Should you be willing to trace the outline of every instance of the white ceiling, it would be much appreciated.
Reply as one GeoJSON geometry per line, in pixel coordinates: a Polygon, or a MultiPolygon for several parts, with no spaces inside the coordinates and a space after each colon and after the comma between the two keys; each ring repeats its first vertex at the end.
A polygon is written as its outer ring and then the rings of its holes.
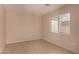
{"type": "Polygon", "coordinates": [[[22,10],[27,12],[30,13],[41,16],[46,14],[59,8],[65,6],[64,4],[50,4],[50,6],[45,6],[45,4],[23,4],[19,5],[18,4],[14,5],[4,5],[7,6],[8,9],[9,7],[13,9],[16,8],[19,12],[21,10],[22,12],[22,10]]]}
{"type": "Polygon", "coordinates": [[[39,16],[44,15],[46,14],[59,8],[65,6],[64,4],[52,4],[49,6],[45,6],[45,4],[33,4],[31,5],[26,5],[26,9],[27,11],[37,15],[41,15],[39,16]]]}

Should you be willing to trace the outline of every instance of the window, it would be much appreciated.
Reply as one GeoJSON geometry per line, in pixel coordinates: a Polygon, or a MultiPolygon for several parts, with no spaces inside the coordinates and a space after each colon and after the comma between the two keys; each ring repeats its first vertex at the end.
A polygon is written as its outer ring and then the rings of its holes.
{"type": "Polygon", "coordinates": [[[58,33],[58,21],[53,20],[52,23],[52,32],[58,33]]]}
{"type": "Polygon", "coordinates": [[[70,13],[67,13],[53,17],[52,21],[51,22],[51,26],[52,32],[56,33],[60,33],[58,32],[66,34],[70,34],[70,13]]]}

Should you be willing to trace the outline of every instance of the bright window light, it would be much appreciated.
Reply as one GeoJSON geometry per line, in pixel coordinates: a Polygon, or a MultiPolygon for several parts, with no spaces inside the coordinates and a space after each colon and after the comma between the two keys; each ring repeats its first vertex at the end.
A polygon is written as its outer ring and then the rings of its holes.
{"type": "Polygon", "coordinates": [[[54,33],[59,33],[70,34],[70,13],[64,13],[66,14],[59,15],[54,17],[51,22],[51,31],[54,33]]]}
{"type": "Polygon", "coordinates": [[[58,33],[58,21],[51,20],[53,21],[51,21],[52,27],[52,32],[58,33]]]}

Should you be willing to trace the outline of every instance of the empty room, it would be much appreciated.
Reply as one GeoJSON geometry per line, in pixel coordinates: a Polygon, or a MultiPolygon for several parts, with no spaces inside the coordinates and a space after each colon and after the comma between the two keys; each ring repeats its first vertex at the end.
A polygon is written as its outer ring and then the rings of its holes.
{"type": "Polygon", "coordinates": [[[78,4],[74,5],[76,4],[4,4],[2,5],[1,3],[0,8],[0,53],[5,54],[78,54],[79,52],[79,6],[78,4]]]}

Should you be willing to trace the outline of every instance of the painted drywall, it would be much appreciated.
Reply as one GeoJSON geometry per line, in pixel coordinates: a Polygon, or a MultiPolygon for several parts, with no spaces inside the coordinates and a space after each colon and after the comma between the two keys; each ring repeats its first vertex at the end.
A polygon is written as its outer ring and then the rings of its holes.
{"type": "Polygon", "coordinates": [[[4,8],[1,4],[0,6],[0,54],[2,52],[5,44],[5,26],[4,13],[4,8]]]}
{"type": "Polygon", "coordinates": [[[68,5],[63,7],[59,9],[58,9],[53,12],[51,12],[46,15],[45,15],[42,17],[43,21],[43,28],[42,26],[43,30],[42,28],[43,32],[42,30],[43,34],[43,39],[47,41],[55,44],[61,47],[65,48],[74,52],[79,53],[79,25],[78,27],[79,23],[79,5],[68,5]],[[55,33],[51,32],[51,22],[49,21],[51,21],[53,16],[61,15],[62,14],[67,13],[67,12],[71,13],[71,17],[70,26],[70,31],[71,33],[69,35],[60,33],[55,33]]]}
{"type": "Polygon", "coordinates": [[[7,22],[6,27],[6,44],[14,43],[18,42],[27,41],[41,39],[41,18],[38,16],[34,15],[30,13],[28,15],[28,11],[27,13],[25,9],[24,11],[24,7],[19,5],[8,5],[10,6],[5,6],[6,8],[6,24],[7,22]]]}

